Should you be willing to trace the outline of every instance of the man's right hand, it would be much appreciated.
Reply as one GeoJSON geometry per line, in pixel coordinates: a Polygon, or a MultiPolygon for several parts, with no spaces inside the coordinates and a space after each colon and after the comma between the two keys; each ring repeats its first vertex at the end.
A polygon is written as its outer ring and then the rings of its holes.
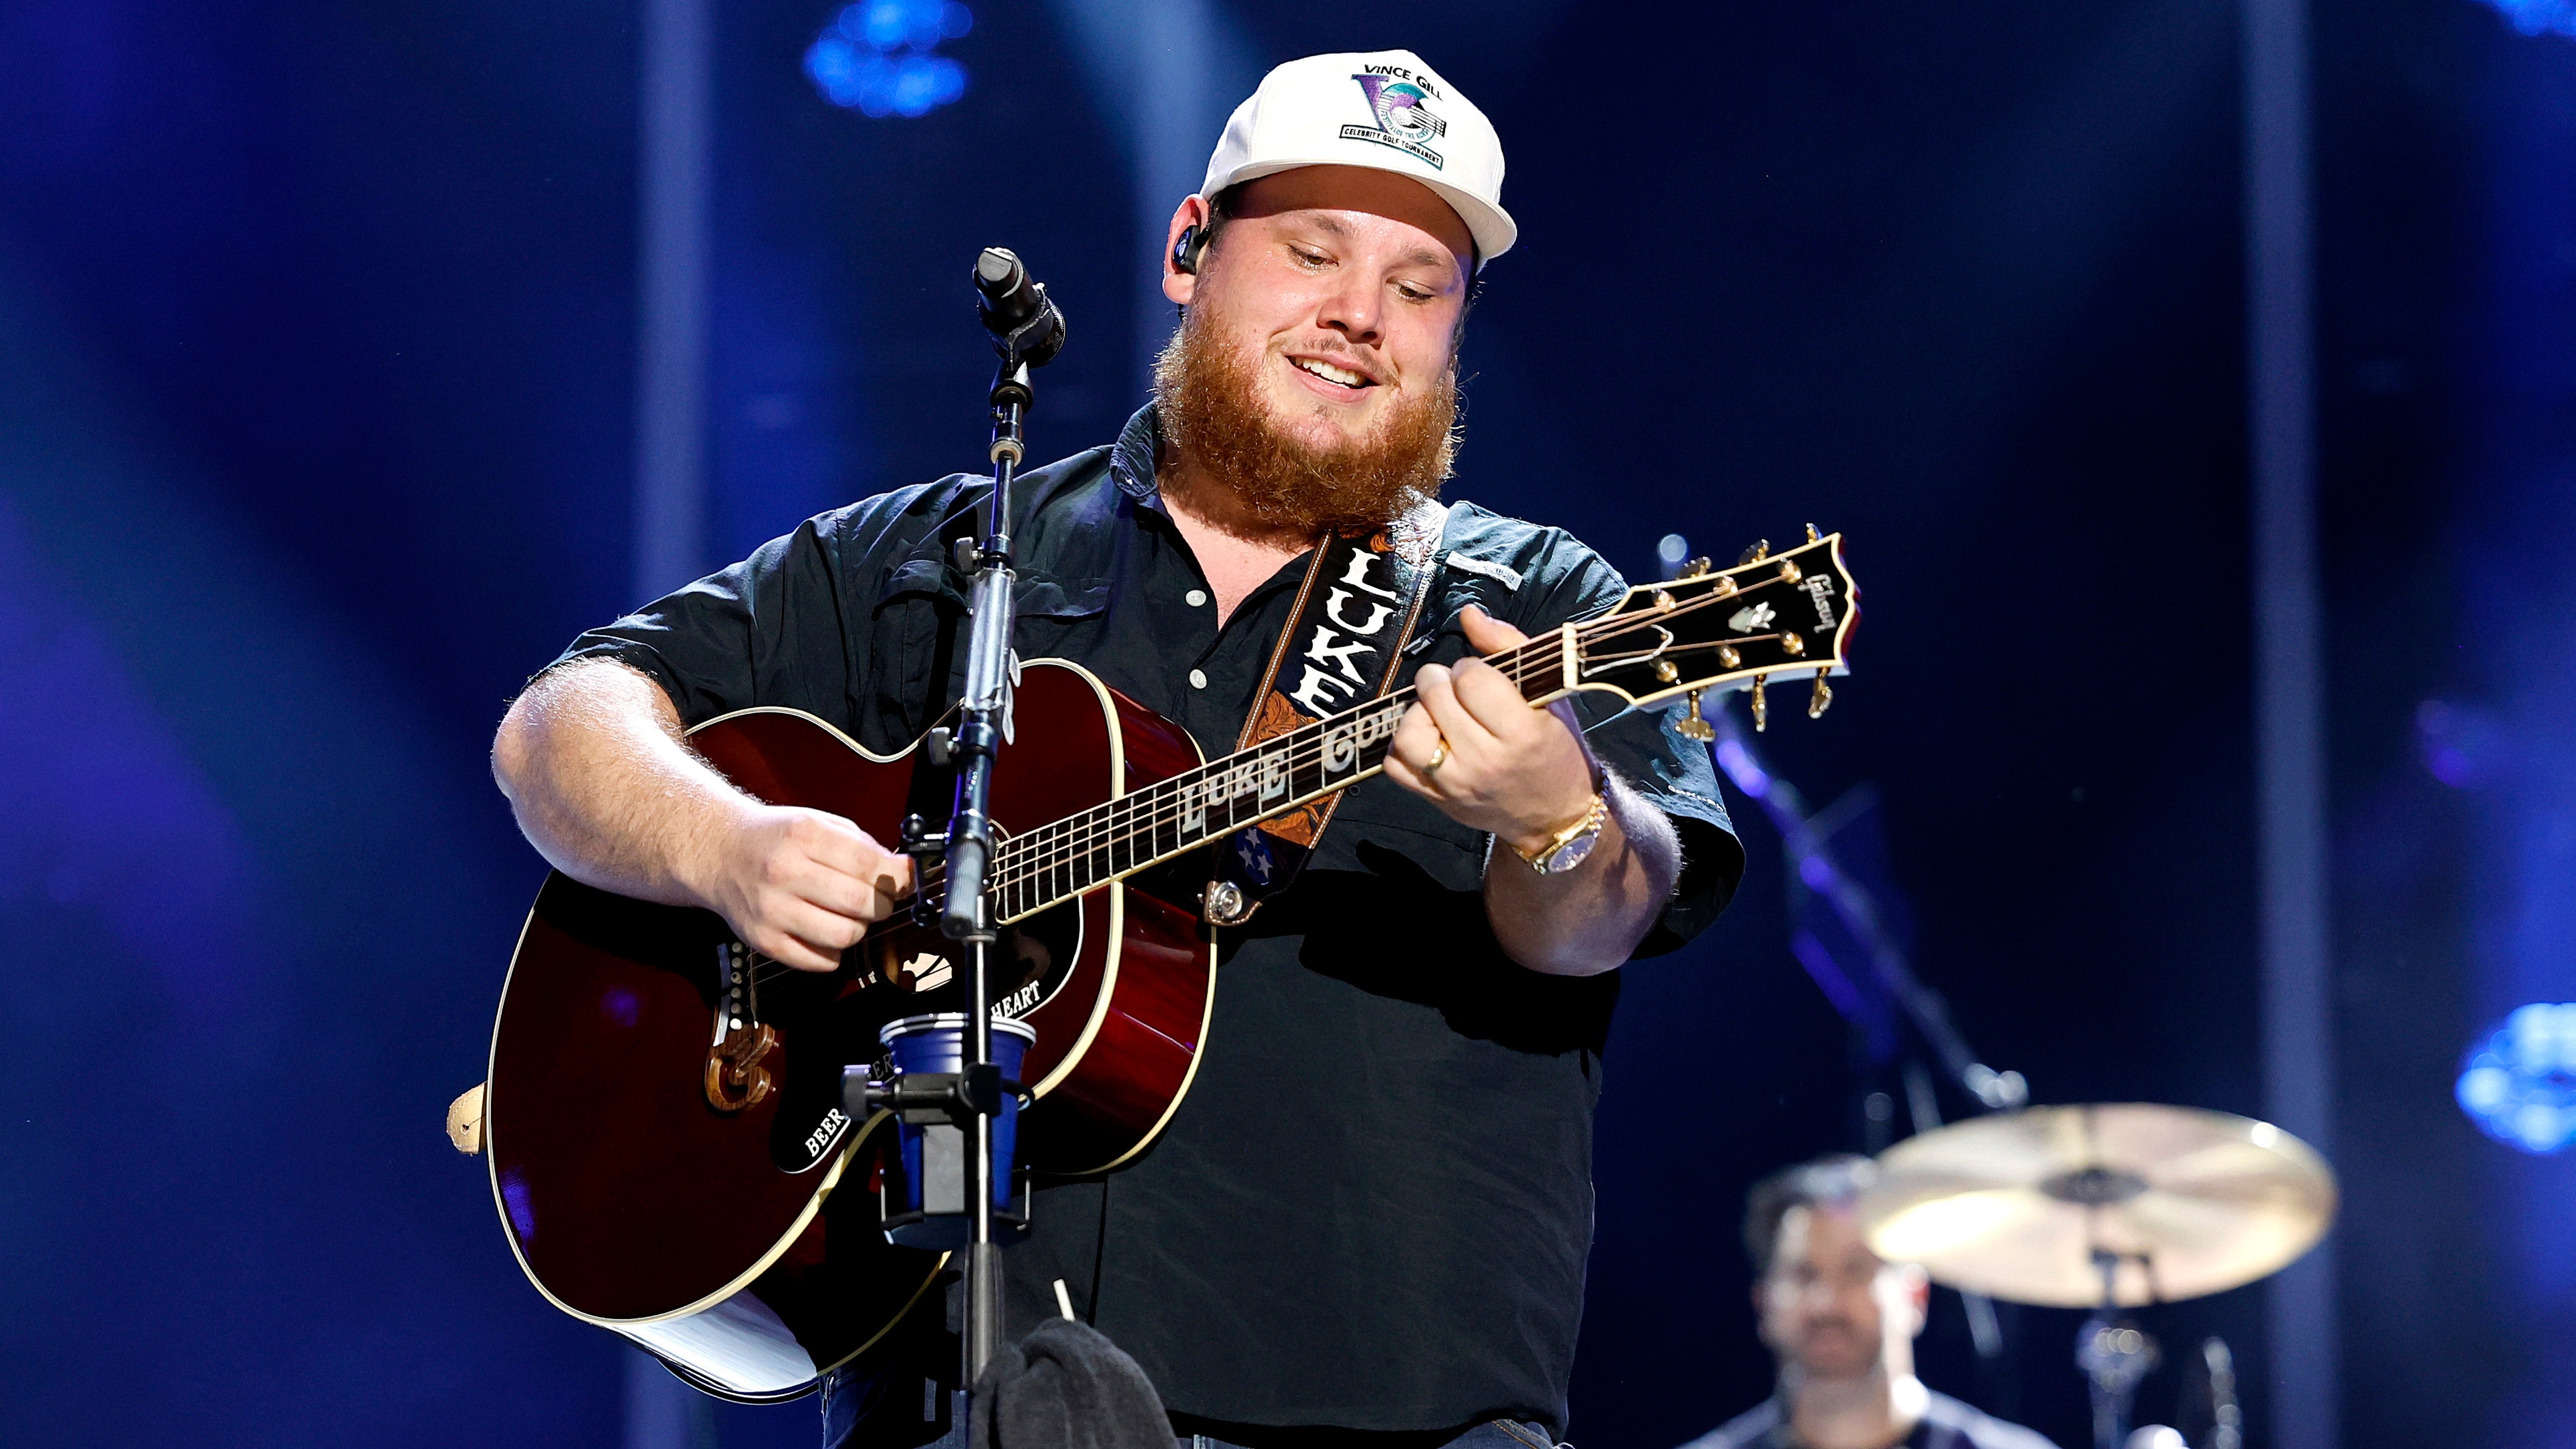
{"type": "Polygon", "coordinates": [[[690,891],[729,922],[740,939],[752,949],[797,969],[820,972],[838,969],[842,953],[861,939],[869,925],[885,918],[912,887],[912,860],[887,850],[847,818],[799,807],[746,804],[730,828],[716,834],[688,873],[690,891]]]}

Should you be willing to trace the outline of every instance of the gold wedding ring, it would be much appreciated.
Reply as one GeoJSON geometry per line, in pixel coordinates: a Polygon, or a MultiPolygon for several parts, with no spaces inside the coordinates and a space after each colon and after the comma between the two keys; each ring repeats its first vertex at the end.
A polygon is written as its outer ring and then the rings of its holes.
{"type": "Polygon", "coordinates": [[[1422,767],[1422,772],[1426,777],[1435,773],[1446,761],[1451,753],[1449,743],[1443,735],[1434,750],[1422,767]]]}

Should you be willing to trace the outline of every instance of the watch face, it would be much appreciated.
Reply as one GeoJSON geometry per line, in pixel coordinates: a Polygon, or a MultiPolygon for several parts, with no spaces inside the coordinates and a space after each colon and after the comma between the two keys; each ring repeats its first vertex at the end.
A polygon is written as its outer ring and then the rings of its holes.
{"type": "Polygon", "coordinates": [[[1580,866],[1594,848],[1600,836],[1600,831],[1596,828],[1566,842],[1546,857],[1545,873],[1554,874],[1569,872],[1580,866]]]}

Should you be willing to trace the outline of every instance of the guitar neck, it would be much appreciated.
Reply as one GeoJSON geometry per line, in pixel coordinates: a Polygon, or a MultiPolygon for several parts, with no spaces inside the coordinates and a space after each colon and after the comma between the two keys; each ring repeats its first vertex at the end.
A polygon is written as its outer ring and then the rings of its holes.
{"type": "MultiPolygon", "coordinates": [[[[1743,685],[1751,688],[1755,729],[1764,727],[1764,680],[1790,671],[1814,676],[1809,716],[1821,715],[1831,698],[1824,676],[1844,672],[1843,645],[1857,618],[1857,592],[1839,557],[1840,534],[1820,535],[1810,528],[1808,542],[1776,556],[1759,544],[1735,567],[1712,571],[1704,558],[1662,583],[1638,586],[1604,612],[1486,657],[1534,708],[1580,690],[1607,690],[1638,706],[1688,694],[1690,714],[1674,728],[1701,741],[1713,733],[1699,712],[1701,693],[1743,685]]],[[[1257,745],[1009,840],[996,852],[992,885],[997,919],[1016,920],[1334,793],[1381,771],[1396,727],[1416,698],[1409,687],[1285,732],[1257,745]]]]}
{"type": "MultiPolygon", "coordinates": [[[[1007,922],[1037,913],[1074,896],[1300,807],[1381,772],[1397,726],[1416,698],[1409,686],[1057,822],[1013,837],[997,853],[992,887],[997,918],[1007,922]]],[[[1530,643],[1486,657],[1535,708],[1567,694],[1567,635],[1558,630],[1530,643]]]]}

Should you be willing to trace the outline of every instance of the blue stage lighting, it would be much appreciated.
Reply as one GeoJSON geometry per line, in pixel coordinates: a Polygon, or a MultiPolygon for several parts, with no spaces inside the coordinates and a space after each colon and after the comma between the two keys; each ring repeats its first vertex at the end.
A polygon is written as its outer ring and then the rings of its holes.
{"type": "Polygon", "coordinates": [[[2528,35],[2552,33],[2576,37],[2576,0],[2487,0],[2519,31],[2528,35]]]}
{"type": "Polygon", "coordinates": [[[2533,1154],[2557,1153],[2576,1140],[2576,1004],[2530,1004],[2513,1011],[2500,1028],[2470,1050],[2454,1092],[2461,1106],[2487,1135],[2533,1154]]]}
{"type": "Polygon", "coordinates": [[[843,9],[810,46],[804,58],[805,71],[829,101],[876,117],[895,115],[915,117],[961,98],[966,88],[966,71],[956,60],[934,53],[941,41],[963,37],[973,28],[971,11],[955,0],[862,0],[843,9]]]}

